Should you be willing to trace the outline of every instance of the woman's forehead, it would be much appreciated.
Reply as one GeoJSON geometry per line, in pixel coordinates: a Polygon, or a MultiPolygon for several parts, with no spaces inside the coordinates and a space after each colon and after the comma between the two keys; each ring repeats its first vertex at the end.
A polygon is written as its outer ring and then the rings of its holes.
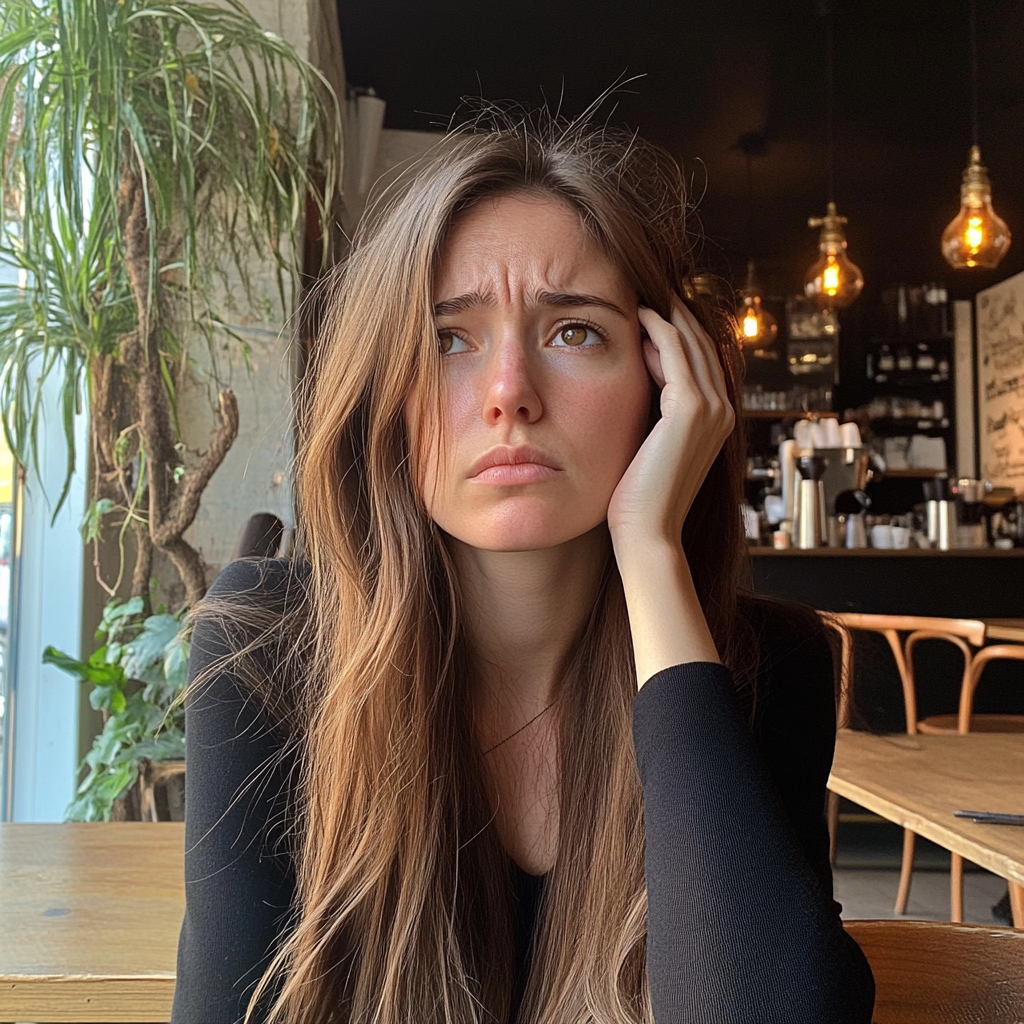
{"type": "Polygon", "coordinates": [[[434,301],[454,313],[459,305],[493,306],[512,301],[540,302],[542,294],[591,294],[628,304],[631,290],[616,267],[583,227],[579,214],[565,203],[543,197],[514,195],[483,200],[464,212],[454,222],[438,261],[434,283],[434,301]]]}

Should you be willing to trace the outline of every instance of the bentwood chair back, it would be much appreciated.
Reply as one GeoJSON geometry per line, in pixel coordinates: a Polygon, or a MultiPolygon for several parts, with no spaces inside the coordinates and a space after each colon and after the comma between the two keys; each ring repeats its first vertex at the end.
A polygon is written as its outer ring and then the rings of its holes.
{"type": "Polygon", "coordinates": [[[847,921],[846,928],[863,950],[875,979],[873,1024],[1020,1024],[1024,1019],[1024,933],[1008,928],[990,928],[984,925],[955,925],[932,921],[847,921]]]}
{"type": "Polygon", "coordinates": [[[877,984],[873,1024],[1020,1024],[1024,1019],[1024,931],[984,926],[924,921],[846,921],[845,929],[860,945],[870,964],[877,984]]]}
{"type": "Polygon", "coordinates": [[[843,640],[843,664],[839,713],[840,727],[848,727],[852,692],[853,650],[851,631],[871,631],[882,635],[888,643],[898,670],[904,699],[907,734],[916,734],[919,728],[912,658],[913,648],[922,639],[937,639],[951,642],[965,658],[964,675],[965,682],[970,669],[971,651],[969,645],[980,648],[985,638],[985,625],[981,620],[923,616],[856,613],[825,613],[827,619],[836,624],[843,640]],[[900,638],[900,633],[910,633],[905,644],[900,638]]]}
{"type": "MultiPolygon", "coordinates": [[[[838,722],[839,728],[848,728],[850,719],[854,666],[854,631],[867,631],[882,635],[888,643],[899,674],[904,700],[906,729],[907,733],[944,731],[931,727],[932,719],[918,720],[913,660],[913,650],[917,643],[926,639],[943,640],[957,648],[964,662],[962,689],[967,685],[973,662],[972,648],[980,647],[984,642],[986,625],[980,620],[937,617],[859,613],[824,613],[824,617],[838,628],[842,642],[842,664],[838,722]],[[900,633],[909,633],[906,641],[901,640],[900,633]]],[[[904,829],[900,876],[894,911],[900,915],[906,911],[911,886],[916,836],[913,831],[904,829]]],[[[837,836],[839,797],[830,791],[827,810],[832,859],[834,863],[837,836]]],[[[951,916],[953,920],[962,920],[962,886],[951,876],[951,916]]]]}

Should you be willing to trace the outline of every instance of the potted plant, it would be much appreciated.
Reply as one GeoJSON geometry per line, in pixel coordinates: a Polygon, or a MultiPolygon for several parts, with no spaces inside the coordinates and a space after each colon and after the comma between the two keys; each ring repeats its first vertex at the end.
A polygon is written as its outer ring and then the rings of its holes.
{"type": "Polygon", "coordinates": [[[154,552],[171,560],[190,606],[204,595],[207,583],[200,554],[185,538],[206,486],[238,434],[238,407],[231,389],[219,388],[216,427],[204,452],[186,449],[177,418],[177,397],[194,362],[194,345],[245,344],[219,313],[225,292],[239,289],[251,305],[266,301],[255,286],[254,261],[269,264],[283,313],[295,297],[301,228],[311,203],[321,223],[331,223],[341,135],[338,102],[326,79],[284,40],[260,26],[236,0],[217,7],[185,0],[6,0],[0,11],[0,139],[6,140],[1,166],[0,259],[22,270],[22,286],[0,286],[0,419],[11,450],[23,465],[36,461],[43,380],[58,379],[67,445],[66,481],[55,508],[62,507],[76,464],[72,417],[85,400],[89,414],[91,495],[83,533],[94,546],[98,580],[111,598],[98,634],[100,647],[84,662],[50,650],[48,659],[94,684],[93,704],[106,712],[106,725],[90,756],[112,769],[102,796],[89,796],[87,814],[105,816],[106,797],[134,775],[124,751],[165,753],[175,746],[158,743],[160,722],[139,703],[168,708],[183,679],[177,661],[159,682],[155,660],[148,662],[137,652],[168,638],[183,609],[153,611],[151,586],[154,552]],[[97,551],[101,544],[118,545],[116,579],[104,580],[97,551]],[[124,541],[130,532],[134,542],[127,571],[124,541]],[[111,752],[115,732],[126,745],[111,752]]]}

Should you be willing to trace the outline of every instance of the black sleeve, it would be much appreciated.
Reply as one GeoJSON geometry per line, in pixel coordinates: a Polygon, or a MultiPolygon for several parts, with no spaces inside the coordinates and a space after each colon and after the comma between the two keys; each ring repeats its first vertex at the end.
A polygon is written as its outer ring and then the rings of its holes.
{"type": "MultiPolygon", "coordinates": [[[[270,727],[261,706],[235,675],[221,670],[186,700],[185,896],[186,908],[179,942],[172,1024],[232,1024],[243,1019],[251,994],[288,923],[294,896],[294,876],[291,859],[274,827],[283,834],[294,758],[282,755],[284,739],[270,727]]],[[[247,602],[279,600],[284,563],[242,561],[228,565],[210,588],[210,596],[247,602]]],[[[233,648],[224,628],[208,619],[200,619],[193,632],[189,681],[233,648]]]]}
{"type": "Polygon", "coordinates": [[[820,643],[785,653],[772,665],[763,714],[753,735],[740,713],[730,671],[712,662],[678,665],[657,674],[645,684],[634,702],[634,737],[643,789],[646,827],[646,872],[649,903],[647,961],[655,1021],[664,1024],[870,1024],[875,988],[866,958],[844,930],[832,894],[824,815],[825,787],[834,748],[835,715],[830,651],[820,643]]]}

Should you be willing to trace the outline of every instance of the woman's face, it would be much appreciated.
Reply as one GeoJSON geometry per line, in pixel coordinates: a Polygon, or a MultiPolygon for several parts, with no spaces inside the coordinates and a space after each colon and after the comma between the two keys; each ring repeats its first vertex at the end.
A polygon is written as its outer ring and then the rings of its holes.
{"type": "MultiPolygon", "coordinates": [[[[434,299],[444,384],[440,407],[447,444],[439,451],[431,436],[420,437],[422,494],[431,517],[445,532],[473,547],[497,551],[521,551],[548,548],[582,535],[604,521],[611,495],[647,432],[652,384],[643,359],[636,295],[607,257],[582,232],[577,214],[558,202],[530,196],[509,196],[480,202],[457,218],[439,264],[434,299]]],[[[418,416],[415,396],[405,407],[411,436],[418,416]]]]}

